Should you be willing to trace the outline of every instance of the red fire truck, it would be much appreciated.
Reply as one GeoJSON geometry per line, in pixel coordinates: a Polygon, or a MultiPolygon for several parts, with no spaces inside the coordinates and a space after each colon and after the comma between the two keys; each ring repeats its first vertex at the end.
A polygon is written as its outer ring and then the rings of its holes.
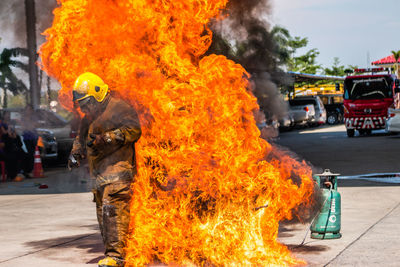
{"type": "Polygon", "coordinates": [[[369,69],[356,69],[353,74],[346,77],[344,81],[344,119],[348,137],[353,137],[356,129],[360,135],[370,134],[372,130],[381,129],[385,129],[386,121],[388,114],[388,108],[394,106],[394,96],[399,92],[399,81],[396,76],[383,68],[371,68],[369,69]]]}

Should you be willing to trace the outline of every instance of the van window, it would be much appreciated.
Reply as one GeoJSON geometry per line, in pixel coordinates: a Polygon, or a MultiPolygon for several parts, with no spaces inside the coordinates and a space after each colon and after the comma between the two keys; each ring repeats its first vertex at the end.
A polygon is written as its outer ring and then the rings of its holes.
{"type": "Polygon", "coordinates": [[[291,99],[293,100],[289,100],[289,104],[292,106],[297,106],[308,105],[312,104],[310,105],[315,105],[317,104],[315,100],[313,99],[291,99]]]}

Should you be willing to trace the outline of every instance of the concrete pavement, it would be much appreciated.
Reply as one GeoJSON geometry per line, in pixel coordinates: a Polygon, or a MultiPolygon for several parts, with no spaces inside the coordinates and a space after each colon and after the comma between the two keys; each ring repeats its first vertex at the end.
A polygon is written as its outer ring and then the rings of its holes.
{"type": "MultiPolygon", "coordinates": [[[[0,216],[1,220],[0,235],[0,266],[96,266],[97,261],[102,257],[103,247],[96,220],[94,203],[90,191],[90,181],[83,172],[68,173],[63,169],[47,173],[47,178],[27,180],[19,183],[0,183],[0,216]],[[38,184],[46,184],[49,188],[39,189],[38,184]]],[[[399,266],[395,257],[400,246],[400,238],[398,222],[400,221],[400,187],[390,184],[360,180],[343,180],[339,188],[342,198],[342,238],[335,240],[313,240],[309,238],[309,232],[303,245],[299,246],[307,232],[308,224],[282,224],[279,234],[279,240],[288,246],[296,257],[307,261],[309,266],[399,266]]],[[[302,156],[302,148],[310,162],[323,162],[321,168],[330,167],[329,157],[325,163],[319,156],[324,151],[317,151],[317,147],[312,147],[312,153],[303,147],[296,152],[302,156]]],[[[320,131],[329,131],[329,128],[308,129],[308,138],[317,144],[317,140],[325,135],[320,131]]],[[[347,175],[354,174],[352,164],[339,163],[340,171],[347,175]]],[[[286,140],[288,144],[293,141],[287,136],[295,136],[295,132],[291,132],[280,138],[281,145],[286,140]]],[[[335,139],[335,134],[328,133],[333,146],[342,141],[335,139]]],[[[396,171],[396,166],[385,165],[386,170],[396,171]]],[[[332,127],[339,137],[342,133],[340,129],[332,127]]],[[[360,138],[357,142],[364,140],[373,143],[373,139],[360,138]]],[[[363,170],[361,166],[356,166],[358,171],[363,170]]],[[[306,140],[300,145],[307,146],[306,140]]],[[[373,165],[364,167],[373,169],[373,165]]],[[[338,149],[335,153],[342,154],[338,149]]]]}
{"type": "MultiPolygon", "coordinates": [[[[309,266],[400,266],[395,257],[400,241],[399,227],[400,205],[400,190],[399,183],[390,183],[393,179],[386,178],[355,180],[346,178],[339,180],[339,191],[342,197],[342,238],[335,240],[311,240],[308,235],[304,246],[297,247],[301,242],[309,225],[288,225],[280,233],[280,240],[291,248],[294,254],[298,257],[306,260],[309,266]]],[[[371,136],[347,138],[344,125],[302,129],[282,134],[277,142],[280,145],[287,147],[294,152],[301,158],[309,162],[318,170],[328,168],[343,175],[356,175],[381,172],[400,173],[399,154],[400,148],[400,136],[386,134],[382,131],[376,132],[371,136]]]]}
{"type": "Polygon", "coordinates": [[[54,171],[46,174],[46,178],[29,179],[22,182],[10,182],[0,184],[0,216],[1,220],[0,235],[0,266],[97,266],[97,262],[103,254],[103,247],[96,220],[94,203],[92,201],[93,196],[88,191],[86,179],[63,171],[54,171]],[[38,189],[39,184],[48,184],[48,189],[38,189]],[[81,193],[74,193],[70,191],[76,191],[81,193]]]}
{"type": "MultiPolygon", "coordinates": [[[[0,266],[96,266],[96,262],[102,257],[103,247],[97,224],[94,205],[91,193],[76,193],[13,195],[0,195],[0,217],[2,221],[0,231],[0,266]]],[[[400,246],[400,235],[397,230],[400,217],[400,188],[396,186],[359,186],[338,188],[342,195],[342,238],[335,240],[310,240],[308,232],[304,245],[298,246],[302,241],[308,229],[308,225],[296,224],[286,224],[282,225],[279,236],[279,240],[290,247],[296,257],[306,260],[309,266],[379,266],[383,263],[390,266],[396,266],[396,262],[393,257],[400,246]]]]}
{"type": "Polygon", "coordinates": [[[1,238],[0,245],[0,266],[92,266],[96,266],[97,261],[102,254],[103,248],[95,216],[95,212],[90,193],[78,193],[76,194],[53,194],[0,196],[0,204],[2,208],[0,212],[1,223],[0,234],[1,238]]]}
{"type": "Polygon", "coordinates": [[[339,188],[342,198],[342,229],[341,227],[342,238],[334,240],[316,240],[309,238],[309,232],[303,246],[298,246],[302,241],[308,228],[308,224],[284,225],[284,231],[280,231],[279,240],[290,247],[296,257],[306,260],[309,266],[399,266],[392,254],[398,250],[400,241],[399,224],[395,222],[400,220],[400,188],[395,186],[391,187],[379,187],[361,186],[359,187],[345,187],[339,188]]]}

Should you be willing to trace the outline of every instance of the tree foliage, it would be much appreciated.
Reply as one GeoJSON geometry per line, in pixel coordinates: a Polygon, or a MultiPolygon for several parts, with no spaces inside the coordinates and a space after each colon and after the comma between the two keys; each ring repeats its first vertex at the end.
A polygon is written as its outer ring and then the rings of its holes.
{"type": "Polygon", "coordinates": [[[391,52],[393,55],[396,62],[397,64],[397,62],[400,58],[400,50],[394,51],[396,50],[392,50],[391,52]]]}
{"type": "Polygon", "coordinates": [[[344,76],[345,74],[346,67],[344,65],[340,65],[340,61],[338,57],[334,57],[333,63],[332,67],[328,68],[324,68],[324,74],[332,76],[344,76]]]}
{"type": "Polygon", "coordinates": [[[17,78],[12,69],[12,67],[19,68],[27,72],[28,68],[27,64],[17,60],[13,59],[14,58],[21,55],[27,55],[27,50],[23,48],[15,48],[9,49],[5,48],[0,55],[0,88],[6,89],[10,91],[15,95],[22,92],[27,90],[27,88],[21,80],[17,78]]]}
{"type": "Polygon", "coordinates": [[[19,68],[27,72],[28,68],[27,64],[17,60],[15,58],[19,56],[27,56],[28,54],[27,49],[21,48],[13,48],[9,49],[5,48],[0,55],[0,86],[4,91],[3,107],[7,107],[7,91],[9,91],[14,95],[24,92],[29,91],[23,81],[17,78],[12,69],[13,68],[19,68]]]}
{"type": "Polygon", "coordinates": [[[400,50],[394,51],[396,50],[392,50],[391,52],[395,60],[394,67],[394,68],[396,71],[397,76],[399,77],[400,75],[399,69],[399,65],[398,61],[400,58],[400,50]]]}
{"type": "Polygon", "coordinates": [[[296,57],[293,57],[289,64],[288,63],[289,70],[299,72],[312,74],[316,74],[321,68],[321,65],[317,63],[316,59],[319,54],[318,50],[316,49],[311,49],[304,54],[296,57]]]}
{"type": "Polygon", "coordinates": [[[278,63],[286,69],[286,70],[291,71],[315,74],[321,69],[321,65],[317,63],[316,59],[319,54],[318,50],[314,48],[307,51],[306,53],[298,55],[298,49],[305,48],[308,44],[308,39],[296,36],[297,37],[292,37],[287,29],[286,29],[281,26],[277,25],[272,28],[271,33],[273,39],[277,46],[276,51],[276,55],[278,58],[278,63]]]}

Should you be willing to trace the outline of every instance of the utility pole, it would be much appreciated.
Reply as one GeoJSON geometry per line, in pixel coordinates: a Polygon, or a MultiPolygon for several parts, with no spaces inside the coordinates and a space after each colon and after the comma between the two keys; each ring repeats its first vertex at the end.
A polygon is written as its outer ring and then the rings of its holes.
{"type": "Polygon", "coordinates": [[[26,21],[27,37],[27,45],[29,57],[29,66],[28,64],[30,87],[30,104],[34,110],[38,109],[40,102],[40,90],[38,80],[38,69],[36,63],[37,59],[36,30],[35,4],[34,0],[25,0],[26,21]]]}

